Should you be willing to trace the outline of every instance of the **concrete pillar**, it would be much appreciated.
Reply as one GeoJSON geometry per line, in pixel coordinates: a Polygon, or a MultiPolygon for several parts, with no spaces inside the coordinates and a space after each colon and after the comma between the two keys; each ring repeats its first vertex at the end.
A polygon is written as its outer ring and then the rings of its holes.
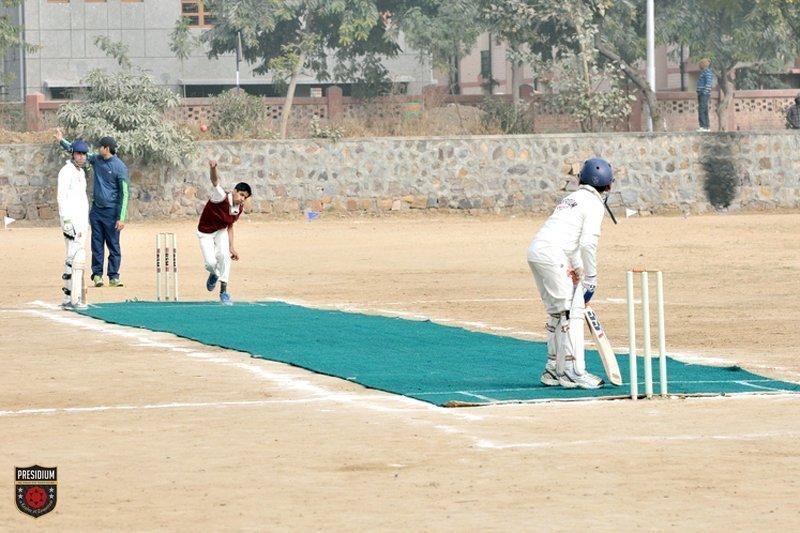
{"type": "Polygon", "coordinates": [[[343,114],[343,93],[341,88],[337,86],[331,86],[326,89],[327,107],[327,118],[330,120],[335,120],[341,118],[343,114]]]}
{"type": "Polygon", "coordinates": [[[26,95],[25,101],[25,111],[26,127],[27,131],[40,131],[42,122],[41,112],[40,108],[41,104],[44,100],[44,94],[36,92],[26,95]]]}

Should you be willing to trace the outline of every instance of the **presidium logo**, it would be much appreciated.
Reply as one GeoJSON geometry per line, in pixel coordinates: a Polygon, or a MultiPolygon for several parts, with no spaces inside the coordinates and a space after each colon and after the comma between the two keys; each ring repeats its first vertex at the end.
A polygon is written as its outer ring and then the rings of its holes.
{"type": "Polygon", "coordinates": [[[35,465],[30,467],[20,468],[15,466],[15,497],[17,508],[23,513],[36,518],[48,513],[54,509],[57,501],[57,468],[48,468],[35,465]]]}

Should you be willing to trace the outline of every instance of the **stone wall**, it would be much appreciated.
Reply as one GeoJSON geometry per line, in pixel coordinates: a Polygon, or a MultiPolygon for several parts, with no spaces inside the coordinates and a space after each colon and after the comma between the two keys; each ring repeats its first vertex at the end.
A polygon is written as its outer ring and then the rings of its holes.
{"type": "MultiPolygon", "coordinates": [[[[705,212],[716,208],[745,209],[800,208],[800,133],[741,133],[720,134],[588,134],[442,138],[389,138],[332,142],[325,140],[214,142],[198,143],[195,156],[178,169],[148,168],[133,163],[130,212],[133,219],[145,218],[197,216],[209,194],[207,159],[218,158],[224,186],[230,188],[238,181],[248,181],[254,189],[253,212],[298,214],[305,210],[344,212],[381,212],[411,209],[477,209],[549,212],[586,157],[597,154],[613,162],[617,179],[611,204],[649,212],[705,212]]],[[[57,218],[56,175],[66,156],[50,146],[0,145],[0,212],[17,219],[48,220],[57,218]]]]}

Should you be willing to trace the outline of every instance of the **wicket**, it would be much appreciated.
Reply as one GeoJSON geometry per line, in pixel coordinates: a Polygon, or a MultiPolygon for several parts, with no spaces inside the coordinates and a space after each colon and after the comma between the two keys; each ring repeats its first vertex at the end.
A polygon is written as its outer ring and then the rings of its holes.
{"type": "Polygon", "coordinates": [[[649,273],[655,273],[656,281],[657,314],[658,334],[660,394],[665,398],[668,393],[665,338],[663,285],[663,276],[661,271],[650,271],[642,269],[635,269],[627,272],[627,299],[629,343],[629,370],[631,399],[637,400],[638,396],[638,382],[634,291],[634,274],[638,272],[641,276],[641,295],[642,313],[645,396],[649,399],[653,397],[653,385],[651,347],[649,289],[649,273]]]}
{"type": "Polygon", "coordinates": [[[174,233],[158,233],[156,239],[156,255],[155,259],[156,273],[156,295],[157,301],[178,301],[178,281],[177,238],[174,233]],[[172,253],[170,258],[170,248],[172,253]]]}

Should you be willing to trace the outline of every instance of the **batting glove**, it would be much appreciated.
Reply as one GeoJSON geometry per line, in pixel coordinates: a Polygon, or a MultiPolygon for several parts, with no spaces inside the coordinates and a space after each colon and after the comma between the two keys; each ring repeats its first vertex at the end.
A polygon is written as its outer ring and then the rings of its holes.
{"type": "Polygon", "coordinates": [[[584,302],[587,303],[591,300],[595,292],[596,288],[597,280],[597,276],[586,276],[582,281],[582,287],[584,291],[584,302]]]}
{"type": "Polygon", "coordinates": [[[63,234],[67,239],[74,240],[76,236],[76,231],[73,224],[69,220],[65,220],[63,224],[62,229],[63,234]]]}

